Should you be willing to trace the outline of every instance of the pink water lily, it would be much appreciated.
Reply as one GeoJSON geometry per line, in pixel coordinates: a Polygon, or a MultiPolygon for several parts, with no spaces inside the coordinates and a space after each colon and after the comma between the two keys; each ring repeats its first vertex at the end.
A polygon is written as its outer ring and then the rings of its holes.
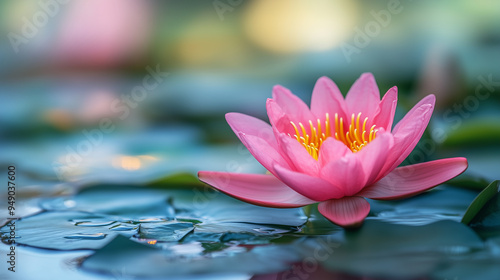
{"type": "Polygon", "coordinates": [[[424,132],[432,114],[436,96],[430,95],[424,98],[407,113],[405,117],[392,128],[397,101],[397,87],[390,88],[382,99],[374,78],[371,74],[365,73],[355,82],[344,99],[336,84],[327,77],[319,78],[313,90],[310,108],[287,89],[278,85],[273,88],[273,98],[267,100],[267,110],[271,125],[253,117],[238,113],[228,113],[225,118],[235,133],[256,159],[268,170],[270,174],[246,174],[222,172],[200,171],[198,175],[200,180],[233,197],[256,205],[280,208],[299,207],[319,202],[318,211],[335,224],[346,227],[359,226],[370,212],[370,206],[366,198],[381,200],[401,199],[421,193],[462,173],[467,167],[467,160],[463,158],[450,158],[398,167],[414,148],[424,132]]]}

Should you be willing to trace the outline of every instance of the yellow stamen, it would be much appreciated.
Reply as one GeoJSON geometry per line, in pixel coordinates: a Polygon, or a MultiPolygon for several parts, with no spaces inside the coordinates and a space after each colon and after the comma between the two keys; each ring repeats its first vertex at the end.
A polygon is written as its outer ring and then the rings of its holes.
{"type": "Polygon", "coordinates": [[[313,142],[314,144],[315,140],[315,135],[316,137],[315,133],[316,135],[315,129],[311,120],[309,120],[311,135],[311,142],[313,142]]]}
{"type": "Polygon", "coordinates": [[[293,122],[290,122],[294,129],[296,134],[294,136],[297,140],[308,152],[313,158],[317,160],[319,156],[319,151],[322,144],[328,137],[332,137],[329,118],[329,114],[328,113],[325,115],[324,128],[321,120],[318,118],[316,123],[309,119],[309,126],[310,130],[309,135],[303,124],[299,121],[298,126],[293,122]]]}
{"type": "Polygon", "coordinates": [[[336,130],[335,137],[337,140],[341,141],[354,152],[358,152],[359,151],[376,137],[377,130],[376,125],[372,125],[369,131],[366,130],[366,126],[368,121],[367,117],[363,120],[362,126],[360,122],[362,113],[358,113],[358,115],[352,114],[350,123],[347,131],[344,135],[343,126],[343,120],[336,115],[335,122],[335,126],[336,130]],[[365,134],[368,134],[368,138],[367,140],[365,134]]]}
{"type": "Polygon", "coordinates": [[[344,129],[344,119],[335,114],[335,123],[334,132],[332,135],[330,124],[329,115],[327,112],[323,123],[320,118],[316,120],[316,123],[311,120],[308,121],[309,125],[309,132],[307,131],[305,126],[300,122],[296,125],[294,122],[290,122],[295,132],[293,136],[307,151],[313,158],[317,160],[319,156],[319,151],[324,141],[329,137],[333,137],[342,142],[353,152],[357,152],[360,150],[375,138],[377,132],[376,125],[372,125],[369,131],[365,130],[369,119],[366,116],[361,124],[361,120],[362,113],[354,114],[351,115],[351,119],[347,130],[344,129]]]}
{"type": "Polygon", "coordinates": [[[298,141],[298,137],[299,133],[298,129],[294,123],[292,121],[291,123],[295,130],[295,134],[296,132],[295,136],[297,139],[298,141]]]}

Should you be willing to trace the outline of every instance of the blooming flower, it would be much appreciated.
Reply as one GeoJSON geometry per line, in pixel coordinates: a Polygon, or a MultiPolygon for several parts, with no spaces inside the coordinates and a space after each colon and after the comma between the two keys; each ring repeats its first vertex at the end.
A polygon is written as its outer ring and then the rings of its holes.
{"type": "Polygon", "coordinates": [[[238,113],[226,113],[226,120],[239,138],[257,160],[268,170],[270,174],[245,174],[221,172],[199,171],[200,180],[233,197],[257,205],[280,208],[298,207],[319,202],[318,211],[335,224],[346,227],[359,226],[369,213],[370,205],[366,199],[389,200],[409,197],[429,189],[462,173],[467,167],[467,160],[463,158],[450,158],[398,167],[414,148],[421,137],[430,119],[435,103],[435,95],[428,95],[407,113],[405,117],[392,128],[397,100],[397,87],[390,88],[381,101],[379,91],[374,78],[371,74],[365,73],[355,82],[344,99],[336,84],[326,77],[319,78],[313,90],[310,108],[287,89],[278,85],[273,88],[273,98],[267,100],[267,110],[271,125],[253,117],[238,113]]]}

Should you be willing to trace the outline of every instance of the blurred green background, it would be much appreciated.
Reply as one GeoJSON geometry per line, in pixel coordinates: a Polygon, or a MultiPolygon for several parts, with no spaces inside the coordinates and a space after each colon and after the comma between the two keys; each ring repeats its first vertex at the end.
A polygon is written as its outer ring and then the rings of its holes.
{"type": "Polygon", "coordinates": [[[2,154],[1,163],[17,164],[32,177],[40,176],[62,182],[126,178],[153,177],[173,171],[195,172],[200,169],[237,170],[245,171],[248,154],[240,147],[235,151],[246,160],[228,168],[227,159],[215,165],[208,158],[210,153],[202,148],[206,143],[219,144],[236,141],[224,119],[224,113],[232,111],[242,112],[266,119],[265,100],[270,97],[273,84],[281,84],[308,102],[316,79],[323,75],[332,78],[344,93],[362,72],[373,72],[382,94],[393,85],[399,86],[400,98],[397,114],[399,118],[424,95],[432,93],[437,96],[437,106],[428,133],[430,148],[421,148],[421,154],[409,158],[410,163],[448,155],[469,157],[469,172],[495,180],[500,130],[499,120],[500,74],[500,4],[496,1],[298,1],[117,1],[48,1],[3,1],[0,5],[0,127],[2,154]],[[143,84],[151,72],[157,72],[145,89],[143,84]]]}
{"type": "MultiPolygon", "coordinates": [[[[260,260],[270,250],[280,255],[279,261],[289,256],[279,245],[290,243],[293,250],[308,252],[315,236],[332,237],[344,245],[333,254],[330,270],[348,270],[373,276],[378,269],[393,276],[402,271],[409,277],[424,275],[433,269],[422,264],[419,253],[445,254],[454,269],[437,275],[452,279],[460,271],[469,274],[463,279],[477,279],[480,274],[496,275],[499,243],[498,234],[484,242],[467,227],[458,222],[479,189],[499,178],[500,146],[500,1],[464,1],[256,0],[171,1],[93,0],[63,0],[15,1],[0,1],[0,167],[16,165],[16,217],[23,217],[20,241],[29,245],[19,250],[20,279],[33,277],[36,271],[54,271],[46,277],[66,277],[67,272],[86,280],[104,276],[81,274],[77,264],[69,267],[65,258],[81,258],[95,251],[67,251],[58,255],[46,250],[33,250],[28,246],[52,249],[97,249],[98,260],[93,264],[108,265],[99,258],[112,259],[130,248],[134,257],[141,258],[142,247],[127,239],[115,239],[110,246],[100,247],[118,234],[105,230],[109,236],[99,241],[82,239],[78,221],[70,218],[83,216],[82,211],[104,215],[97,222],[116,214],[111,223],[122,224],[135,241],[157,245],[176,262],[181,255],[203,262],[206,270],[220,272],[228,269],[227,260],[244,263],[234,268],[239,273],[251,274],[285,270],[267,266],[281,265],[278,261],[260,260]],[[312,208],[290,210],[284,220],[281,212],[244,204],[211,192],[202,193],[210,203],[201,209],[193,208],[200,186],[195,173],[200,170],[256,173],[265,171],[237,139],[225,121],[224,113],[241,112],[267,120],[265,105],[274,85],[281,84],[309,103],[314,84],[319,77],[326,76],[334,80],[344,94],[363,72],[373,72],[382,95],[392,86],[398,86],[399,98],[396,119],[400,118],[426,94],[436,94],[437,105],[427,131],[404,165],[446,157],[467,157],[470,167],[464,174],[435,191],[401,202],[372,202],[372,214],[360,233],[346,232],[325,220],[312,208]],[[252,246],[269,243],[272,238],[275,247],[263,247],[245,264],[235,252],[255,252],[252,246]],[[391,255],[382,266],[367,266],[361,255],[385,256],[391,255]],[[69,248],[68,234],[77,232],[74,243],[69,248]],[[447,187],[450,185],[477,189],[473,191],[447,187]],[[172,233],[187,225],[188,229],[172,237],[172,233]],[[139,234],[139,228],[148,226],[150,231],[139,234]],[[188,186],[183,193],[172,188],[188,186]],[[407,261],[406,265],[393,265],[398,261],[407,261]],[[211,259],[222,262],[212,266],[211,259]]],[[[498,230],[498,207],[481,214],[498,230]]],[[[173,269],[149,264],[147,271],[161,275],[173,269]]],[[[190,266],[180,265],[179,275],[192,273],[190,266]]],[[[0,225],[6,224],[9,217],[3,209],[0,213],[0,225]]],[[[0,208],[7,209],[7,199],[1,199],[0,208]]],[[[11,275],[2,267],[0,278],[11,275]]],[[[102,231],[91,225],[87,231],[102,231]]]]}

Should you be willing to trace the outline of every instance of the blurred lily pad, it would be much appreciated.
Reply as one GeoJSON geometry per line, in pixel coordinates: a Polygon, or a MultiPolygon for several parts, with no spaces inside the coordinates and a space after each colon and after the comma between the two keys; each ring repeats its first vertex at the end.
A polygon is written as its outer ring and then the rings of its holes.
{"type": "Polygon", "coordinates": [[[465,173],[446,182],[447,185],[455,186],[463,188],[478,190],[482,190],[487,186],[488,186],[490,181],[489,181],[483,177],[479,176],[474,176],[470,174],[465,173]]]}
{"type": "Polygon", "coordinates": [[[458,279],[463,280],[490,279],[492,280],[497,279],[500,272],[497,265],[500,263],[500,259],[485,255],[479,255],[477,256],[471,256],[448,262],[433,274],[434,279],[458,279]]]}
{"type": "Polygon", "coordinates": [[[500,181],[498,180],[493,182],[484,189],[474,200],[470,205],[465,214],[462,220],[462,223],[469,225],[472,227],[483,228],[496,228],[500,229],[500,181]]]}
{"type": "Polygon", "coordinates": [[[162,188],[165,186],[178,185],[194,187],[198,187],[200,188],[206,185],[200,181],[194,174],[185,172],[178,172],[180,173],[175,173],[167,176],[156,179],[148,183],[147,186],[151,187],[155,187],[162,188]]]}
{"type": "Polygon", "coordinates": [[[463,123],[460,129],[453,130],[449,131],[448,136],[442,145],[453,147],[462,147],[483,145],[498,146],[498,139],[500,139],[500,125],[498,122],[491,120],[478,119],[478,120],[463,123]]]}

